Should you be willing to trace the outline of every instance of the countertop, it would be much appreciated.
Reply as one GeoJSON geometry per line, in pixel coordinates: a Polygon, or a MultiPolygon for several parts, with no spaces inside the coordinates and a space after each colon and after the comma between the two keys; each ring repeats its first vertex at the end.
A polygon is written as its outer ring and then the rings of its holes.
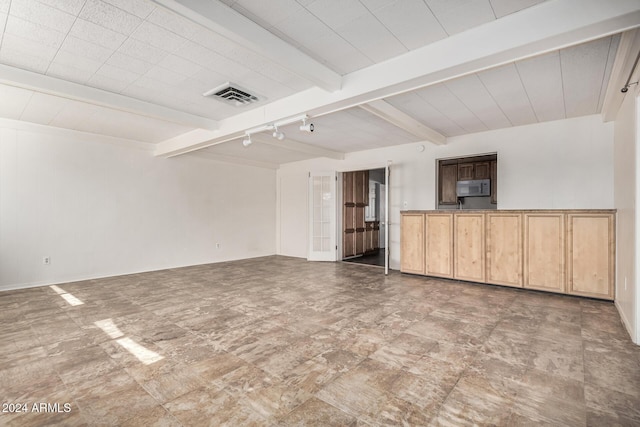
{"type": "Polygon", "coordinates": [[[574,213],[616,213],[617,209],[505,209],[507,210],[499,209],[486,209],[482,210],[466,209],[436,209],[434,210],[401,210],[401,213],[409,213],[407,214],[416,213],[564,213],[569,212],[574,213]]]}

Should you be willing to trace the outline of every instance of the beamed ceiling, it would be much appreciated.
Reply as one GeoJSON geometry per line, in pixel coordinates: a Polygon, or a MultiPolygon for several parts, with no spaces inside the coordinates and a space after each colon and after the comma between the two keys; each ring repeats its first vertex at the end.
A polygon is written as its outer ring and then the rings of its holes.
{"type": "Polygon", "coordinates": [[[157,156],[168,157],[191,153],[218,160],[275,168],[284,163],[316,157],[342,158],[345,153],[414,142],[446,144],[448,137],[509,127],[595,114],[612,121],[624,96],[621,92],[640,47],[640,0],[269,0],[152,0],[0,0],[0,118],[15,120],[109,136],[152,145],[157,156]],[[257,103],[236,107],[202,94],[229,81],[258,97],[257,103]],[[279,126],[287,137],[282,141],[273,139],[264,127],[307,114],[315,126],[314,134],[299,132],[299,122],[279,126]],[[248,148],[241,144],[247,130],[258,130],[248,148]]]}

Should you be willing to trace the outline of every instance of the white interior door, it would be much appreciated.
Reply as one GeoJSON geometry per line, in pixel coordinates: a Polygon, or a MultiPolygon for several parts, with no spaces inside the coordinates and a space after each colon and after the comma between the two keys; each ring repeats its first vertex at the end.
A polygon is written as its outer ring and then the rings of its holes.
{"type": "Polygon", "coordinates": [[[336,234],[336,172],[310,172],[309,177],[309,233],[308,240],[309,244],[308,255],[308,261],[336,261],[337,257],[336,234]]]}

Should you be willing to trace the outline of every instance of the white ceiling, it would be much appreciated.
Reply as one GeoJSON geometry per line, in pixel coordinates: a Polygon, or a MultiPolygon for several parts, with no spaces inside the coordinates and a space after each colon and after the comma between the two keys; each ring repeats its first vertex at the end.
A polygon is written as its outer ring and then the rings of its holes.
{"type": "Polygon", "coordinates": [[[230,81],[255,90],[272,101],[310,87],[310,83],[272,63],[267,63],[259,55],[232,43],[223,37],[147,1],[137,0],[70,0],[0,0],[0,21],[6,22],[0,43],[0,63],[124,95],[199,115],[217,119],[230,116],[237,112],[235,108],[201,96],[205,91],[230,81]]]}
{"type": "Polygon", "coordinates": [[[62,128],[94,133],[126,139],[155,143],[188,132],[192,128],[175,123],[115,109],[31,90],[0,84],[0,117],[62,128]]]}
{"type": "Polygon", "coordinates": [[[269,167],[312,157],[345,153],[424,140],[425,131],[436,136],[433,142],[445,142],[445,137],[603,112],[610,78],[621,79],[622,73],[612,74],[616,60],[624,65],[638,52],[628,48],[619,54],[620,32],[640,25],[640,2],[583,0],[231,0],[201,2],[189,0],[0,0],[0,117],[157,144],[159,155],[176,155],[199,149],[202,156],[269,167]],[[312,134],[298,132],[299,123],[283,126],[289,145],[258,141],[246,149],[241,143],[244,131],[303,113],[310,114],[317,130],[312,134]],[[201,94],[229,80],[257,94],[262,101],[249,107],[233,107],[201,94]],[[380,118],[357,106],[381,99],[392,117],[380,118]],[[341,91],[331,88],[337,80],[341,91]]]}
{"type": "Polygon", "coordinates": [[[620,37],[616,35],[508,64],[404,94],[388,98],[388,102],[446,136],[453,136],[476,132],[600,113],[620,37]]]}
{"type": "Polygon", "coordinates": [[[313,0],[275,0],[267,1],[245,0],[222,0],[228,5],[250,19],[341,74],[346,74],[399,55],[465,30],[497,19],[539,3],[545,0],[313,0]]]}

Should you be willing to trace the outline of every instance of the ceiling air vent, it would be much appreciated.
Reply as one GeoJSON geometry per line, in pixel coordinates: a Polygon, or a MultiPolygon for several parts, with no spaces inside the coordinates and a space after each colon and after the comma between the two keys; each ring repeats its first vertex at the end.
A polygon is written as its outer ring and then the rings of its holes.
{"type": "Polygon", "coordinates": [[[232,83],[228,82],[222,85],[203,93],[203,96],[208,97],[209,96],[234,106],[243,106],[258,102],[260,100],[257,96],[250,93],[246,90],[232,83]]]}

